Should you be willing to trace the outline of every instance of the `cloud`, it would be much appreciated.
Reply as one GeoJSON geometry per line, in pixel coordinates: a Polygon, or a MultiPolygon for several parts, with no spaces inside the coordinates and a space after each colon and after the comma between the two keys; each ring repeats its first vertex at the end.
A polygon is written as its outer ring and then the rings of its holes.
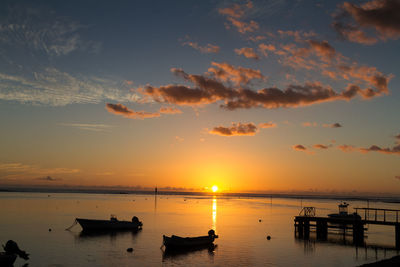
{"type": "Polygon", "coordinates": [[[159,113],[164,114],[181,114],[182,112],[181,110],[175,107],[162,107],[159,109],[159,113]]]}
{"type": "Polygon", "coordinates": [[[331,60],[335,57],[336,53],[336,50],[325,40],[321,42],[320,42],[313,40],[308,40],[310,47],[313,50],[321,57],[326,60],[331,60]]]}
{"type": "Polygon", "coordinates": [[[63,179],[58,178],[54,178],[50,176],[45,176],[47,177],[42,177],[35,179],[38,180],[48,181],[52,182],[61,180],[63,179]]]}
{"type": "Polygon", "coordinates": [[[246,57],[247,58],[255,59],[258,60],[259,58],[259,56],[255,52],[253,48],[246,47],[242,47],[244,48],[236,49],[234,50],[237,55],[242,55],[246,57]]]}
{"type": "Polygon", "coordinates": [[[228,127],[221,126],[215,127],[208,133],[218,135],[225,136],[252,136],[256,134],[257,132],[257,127],[255,124],[251,123],[232,123],[232,126],[228,127]]]}
{"type": "Polygon", "coordinates": [[[236,67],[227,63],[222,63],[212,62],[211,64],[213,67],[208,68],[208,72],[213,73],[214,77],[225,82],[228,81],[234,82],[236,85],[240,86],[241,84],[245,85],[249,83],[253,79],[265,80],[268,78],[261,74],[260,70],[256,70],[248,68],[236,67]]]}
{"type": "Polygon", "coordinates": [[[105,100],[109,100],[121,102],[135,102],[140,98],[136,94],[129,92],[129,88],[119,82],[108,79],[93,76],[91,77],[78,76],[52,68],[46,68],[43,70],[34,72],[27,75],[13,75],[4,73],[0,73],[0,99],[8,101],[17,101],[21,103],[28,103],[37,105],[64,106],[70,104],[100,103],[105,100]]]}
{"type": "Polygon", "coordinates": [[[268,122],[266,123],[259,123],[258,126],[260,128],[265,128],[263,129],[268,128],[276,128],[277,126],[277,124],[272,122],[268,122]]]}
{"type": "Polygon", "coordinates": [[[306,127],[316,127],[319,125],[315,122],[305,122],[301,124],[303,125],[301,126],[306,127]]]}
{"type": "Polygon", "coordinates": [[[357,148],[351,145],[339,145],[338,148],[344,152],[352,152],[357,150],[357,148]]]}
{"type": "MultiPolygon", "coordinates": [[[[155,87],[148,85],[138,90],[145,96],[149,97],[158,102],[162,102],[181,105],[202,105],[214,103],[221,100],[225,102],[220,106],[229,110],[243,108],[248,108],[261,107],[266,108],[295,107],[306,106],[326,102],[342,100],[348,101],[357,96],[367,99],[387,93],[387,79],[383,76],[374,76],[370,77],[370,81],[375,84],[375,88],[371,88],[363,89],[358,86],[350,83],[347,88],[341,92],[337,92],[330,87],[317,82],[307,82],[303,85],[288,85],[284,90],[274,87],[266,88],[255,91],[249,88],[233,87],[224,84],[224,79],[218,77],[228,77],[218,73],[218,71],[211,71],[216,76],[188,74],[181,69],[170,69],[173,73],[194,85],[194,86],[170,84],[165,86],[155,87]]],[[[242,69],[239,73],[244,73],[242,69]]],[[[374,71],[370,69],[367,71],[374,71]]]]}
{"type": "Polygon", "coordinates": [[[44,168],[36,165],[32,165],[15,162],[9,163],[0,163],[0,178],[19,178],[34,177],[48,175],[57,175],[59,174],[68,175],[79,173],[80,171],[79,169],[63,168],[62,167],[56,168],[44,168]]]}
{"type": "Polygon", "coordinates": [[[376,152],[384,154],[389,154],[400,155],[400,144],[390,148],[391,147],[383,148],[382,148],[376,145],[373,145],[368,148],[359,148],[359,151],[362,153],[376,152]]]}
{"type": "Polygon", "coordinates": [[[58,125],[69,127],[78,128],[78,129],[91,131],[102,132],[106,131],[113,126],[102,124],[98,124],[80,123],[61,123],[58,125]]]}
{"type": "Polygon", "coordinates": [[[0,20],[0,45],[12,47],[18,49],[27,49],[33,54],[43,54],[49,56],[64,56],[78,50],[95,51],[99,51],[101,47],[101,43],[82,39],[82,31],[88,27],[65,16],[58,16],[53,10],[44,8],[38,8],[33,6],[11,5],[7,7],[7,15],[0,20]]]}
{"type": "Polygon", "coordinates": [[[199,46],[197,42],[186,42],[182,44],[185,45],[187,45],[201,52],[202,53],[218,53],[220,49],[220,47],[216,45],[208,44],[204,46],[199,46]]]}
{"type": "Polygon", "coordinates": [[[378,39],[382,40],[391,39],[396,39],[400,38],[400,18],[398,14],[400,13],[400,2],[397,0],[374,0],[358,5],[348,2],[344,2],[341,6],[341,12],[335,16],[335,21],[333,24],[334,27],[341,36],[350,41],[366,44],[373,44],[378,41],[378,39]],[[370,29],[374,30],[377,37],[367,36],[365,31],[370,29]]]}
{"type": "MultiPolygon", "coordinates": [[[[219,10],[217,11],[222,15],[226,16],[231,25],[235,27],[238,31],[239,32],[243,34],[247,32],[252,32],[257,31],[259,27],[258,23],[252,20],[250,22],[246,22],[242,20],[242,19],[245,14],[245,12],[253,8],[253,3],[250,1],[246,2],[248,3],[242,5],[238,4],[235,4],[230,7],[217,9],[219,10]]],[[[227,29],[231,27],[227,24],[227,29]]]]}
{"type": "Polygon", "coordinates": [[[276,47],[274,45],[270,44],[267,45],[267,44],[262,43],[258,45],[258,50],[266,57],[268,56],[268,52],[266,51],[276,51],[276,47]]]}
{"type": "Polygon", "coordinates": [[[304,146],[299,144],[298,145],[294,145],[292,148],[297,151],[305,151],[308,149],[304,146]]]}
{"type": "Polygon", "coordinates": [[[179,136],[175,136],[175,140],[179,142],[183,142],[184,140],[185,139],[179,136]]]}
{"type": "Polygon", "coordinates": [[[329,146],[321,144],[316,144],[312,146],[317,149],[324,149],[324,150],[329,148],[329,146]]]}
{"type": "Polygon", "coordinates": [[[106,107],[107,111],[116,115],[120,115],[128,118],[135,119],[139,119],[150,118],[159,117],[161,113],[153,113],[142,111],[137,111],[131,110],[125,106],[119,103],[118,104],[106,103],[106,107]]]}
{"type": "Polygon", "coordinates": [[[328,128],[339,128],[343,126],[339,123],[334,123],[332,124],[323,124],[323,127],[328,128]]]}
{"type": "Polygon", "coordinates": [[[396,179],[400,180],[400,174],[399,176],[395,176],[395,180],[396,179]]]}

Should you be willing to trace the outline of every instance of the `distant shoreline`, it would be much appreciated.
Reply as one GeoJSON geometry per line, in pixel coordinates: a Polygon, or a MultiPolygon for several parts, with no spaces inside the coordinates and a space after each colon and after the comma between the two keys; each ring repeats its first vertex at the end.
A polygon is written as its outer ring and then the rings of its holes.
{"type": "MultiPolygon", "coordinates": [[[[391,203],[400,203],[400,196],[359,196],[343,194],[313,194],[279,193],[215,193],[207,192],[185,191],[162,190],[158,190],[157,195],[171,195],[194,196],[203,196],[208,197],[215,196],[219,197],[246,198],[276,198],[299,199],[313,199],[317,200],[319,199],[347,201],[369,201],[391,203]]],[[[72,193],[95,194],[121,194],[144,195],[153,195],[156,193],[151,190],[136,190],[114,189],[99,189],[77,188],[57,188],[35,187],[0,187],[0,193],[5,192],[16,192],[24,193],[22,192],[37,193],[72,193]]]]}

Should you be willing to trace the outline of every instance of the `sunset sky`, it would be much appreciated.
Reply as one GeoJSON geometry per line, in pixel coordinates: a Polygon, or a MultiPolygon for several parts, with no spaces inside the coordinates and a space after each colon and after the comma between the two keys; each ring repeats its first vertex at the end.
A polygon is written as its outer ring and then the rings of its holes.
{"type": "Polygon", "coordinates": [[[0,1],[0,185],[93,186],[154,187],[187,190],[202,190],[217,185],[222,192],[296,192],[305,191],[335,193],[346,192],[400,193],[400,0],[350,1],[279,0],[259,1],[206,1],[0,1]]]}

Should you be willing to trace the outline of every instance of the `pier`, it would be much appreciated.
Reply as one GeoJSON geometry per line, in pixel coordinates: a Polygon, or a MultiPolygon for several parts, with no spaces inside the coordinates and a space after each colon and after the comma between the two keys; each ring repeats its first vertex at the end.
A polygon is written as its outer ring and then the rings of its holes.
{"type": "Polygon", "coordinates": [[[353,243],[356,245],[360,245],[364,244],[365,231],[369,229],[366,227],[370,224],[390,226],[394,226],[395,234],[395,244],[397,249],[400,249],[400,229],[399,214],[400,210],[368,208],[355,208],[356,212],[352,214],[347,214],[347,208],[348,204],[341,204],[339,207],[339,213],[331,215],[327,217],[320,217],[316,216],[315,209],[314,207],[304,207],[298,216],[295,216],[295,233],[300,238],[308,239],[310,234],[311,229],[316,231],[317,240],[326,240],[330,229],[335,229],[341,231],[344,237],[351,233],[353,238],[353,243]]]}

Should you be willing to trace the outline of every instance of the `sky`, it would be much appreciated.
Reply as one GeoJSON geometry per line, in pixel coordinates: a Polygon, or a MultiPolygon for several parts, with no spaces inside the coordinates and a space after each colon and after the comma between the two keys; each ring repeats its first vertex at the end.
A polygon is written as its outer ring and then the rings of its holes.
{"type": "Polygon", "coordinates": [[[345,1],[287,0],[241,1],[6,1],[0,2],[0,185],[153,188],[203,191],[217,185],[221,192],[268,192],[367,193],[400,194],[400,52],[400,0],[345,1]]]}

